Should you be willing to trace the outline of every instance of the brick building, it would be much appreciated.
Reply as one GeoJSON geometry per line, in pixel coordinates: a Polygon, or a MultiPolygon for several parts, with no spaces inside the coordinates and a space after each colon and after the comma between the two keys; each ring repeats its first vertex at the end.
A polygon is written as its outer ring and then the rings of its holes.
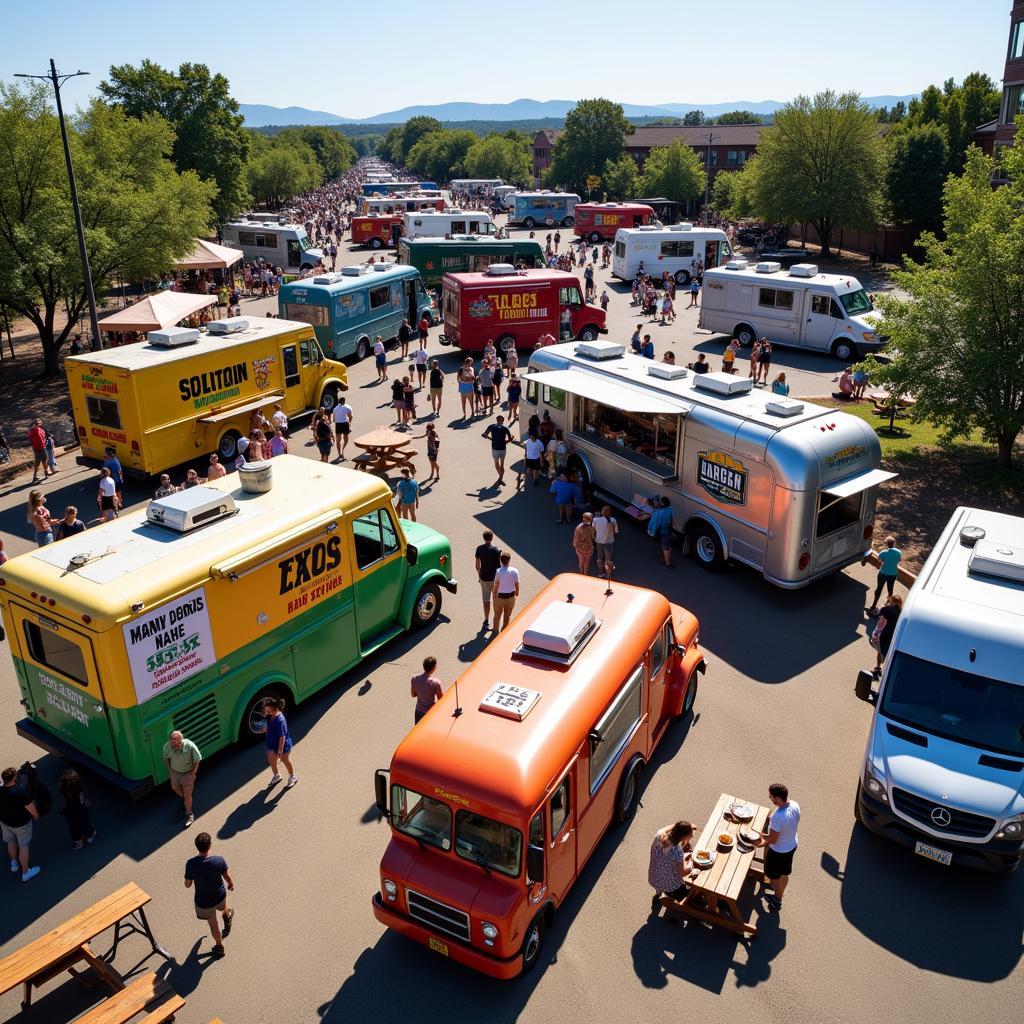
{"type": "MultiPolygon", "coordinates": [[[[1015,132],[1015,117],[1024,113],[1024,0],[1015,0],[1011,10],[1009,39],[1003,78],[1003,89],[999,116],[994,120],[977,127],[975,134],[975,142],[987,155],[994,155],[997,148],[1012,144],[1015,132]]],[[[1002,172],[997,171],[994,180],[997,184],[1006,180],[1002,172]]]]}

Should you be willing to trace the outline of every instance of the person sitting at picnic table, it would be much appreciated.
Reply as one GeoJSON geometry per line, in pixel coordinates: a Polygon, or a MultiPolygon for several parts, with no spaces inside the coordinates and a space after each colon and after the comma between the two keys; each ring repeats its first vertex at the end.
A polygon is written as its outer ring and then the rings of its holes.
{"type": "Polygon", "coordinates": [[[694,826],[688,821],[682,820],[658,830],[651,844],[648,877],[649,884],[655,890],[652,899],[652,911],[657,912],[660,896],[663,894],[674,900],[681,900],[687,893],[687,880],[693,869],[692,856],[692,845],[694,826]]]}

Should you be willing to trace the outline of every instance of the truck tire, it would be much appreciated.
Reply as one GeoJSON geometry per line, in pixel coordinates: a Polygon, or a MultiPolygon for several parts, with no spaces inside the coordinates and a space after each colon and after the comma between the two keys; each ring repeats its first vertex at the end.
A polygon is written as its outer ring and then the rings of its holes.
{"type": "Polygon", "coordinates": [[[748,324],[743,323],[738,325],[734,330],[733,335],[740,343],[742,347],[750,347],[757,339],[757,332],[748,324]]]}
{"type": "Polygon", "coordinates": [[[643,765],[643,759],[636,755],[624,772],[620,784],[615,807],[615,822],[621,824],[629,820],[634,813],[639,800],[640,788],[640,777],[643,765]]]}
{"type": "Polygon", "coordinates": [[[528,217],[524,219],[524,227],[531,230],[535,227],[536,223],[535,219],[532,217],[528,217]]]}
{"type": "Polygon", "coordinates": [[[544,928],[544,913],[542,910],[534,919],[528,928],[521,948],[523,965],[521,974],[525,975],[532,971],[539,961],[541,952],[543,948],[544,928]]]}
{"type": "Polygon", "coordinates": [[[579,340],[588,341],[593,341],[597,339],[599,335],[599,331],[597,327],[593,325],[588,325],[581,330],[578,335],[579,340]]]}
{"type": "Polygon", "coordinates": [[[371,349],[370,342],[367,337],[363,337],[358,340],[354,354],[354,357],[357,362],[365,359],[369,356],[371,349]]]}
{"type": "Polygon", "coordinates": [[[697,694],[700,674],[695,667],[687,680],[685,697],[680,712],[679,718],[685,717],[692,712],[697,694]]]}
{"type": "Polygon", "coordinates": [[[690,285],[690,275],[688,271],[684,270],[680,270],[675,273],[674,278],[677,284],[684,287],[690,285]]]}
{"type": "Polygon", "coordinates": [[[413,608],[412,619],[412,628],[417,629],[423,629],[430,625],[437,619],[441,609],[442,599],[440,589],[436,583],[430,582],[422,587],[417,597],[413,608]]]}
{"type": "Polygon", "coordinates": [[[593,243],[597,243],[601,240],[601,236],[597,231],[592,231],[589,236],[589,240],[593,243]]]}
{"type": "Polygon", "coordinates": [[[515,338],[511,335],[506,334],[500,337],[497,342],[497,346],[498,350],[504,353],[515,347],[515,338]]]}
{"type": "Polygon", "coordinates": [[[217,446],[217,453],[221,463],[227,465],[234,461],[238,453],[238,442],[241,436],[239,432],[234,430],[228,430],[220,439],[217,446]]]}
{"type": "Polygon", "coordinates": [[[569,227],[573,227],[575,222],[573,216],[567,216],[562,222],[562,226],[569,227]]]}
{"type": "Polygon", "coordinates": [[[247,702],[240,721],[238,741],[242,744],[254,744],[265,737],[264,732],[258,732],[252,727],[262,718],[261,709],[264,701],[269,698],[289,698],[288,690],[279,684],[269,684],[264,686],[247,702]]]}
{"type": "Polygon", "coordinates": [[[376,250],[380,250],[384,244],[380,238],[375,238],[371,239],[370,245],[372,249],[376,250]]]}
{"type": "Polygon", "coordinates": [[[850,363],[857,355],[856,348],[852,340],[841,338],[835,340],[831,348],[831,352],[834,357],[844,363],[850,363]]]}
{"type": "Polygon", "coordinates": [[[324,390],[320,399],[320,405],[327,413],[332,413],[339,400],[339,389],[337,385],[328,385],[324,390]]]}
{"type": "Polygon", "coordinates": [[[689,530],[689,536],[692,556],[698,565],[709,571],[716,572],[721,571],[725,566],[725,556],[721,543],[715,530],[706,523],[698,523],[689,530]]]}
{"type": "Polygon", "coordinates": [[[592,484],[591,478],[586,466],[582,459],[577,455],[570,455],[568,462],[568,468],[578,475],[581,488],[585,489],[592,484]]]}

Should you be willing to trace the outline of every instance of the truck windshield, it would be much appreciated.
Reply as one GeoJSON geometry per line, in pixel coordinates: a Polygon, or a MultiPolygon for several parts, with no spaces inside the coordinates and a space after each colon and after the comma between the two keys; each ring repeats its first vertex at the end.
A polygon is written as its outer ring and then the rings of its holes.
{"type": "Polygon", "coordinates": [[[451,847],[451,810],[447,804],[399,785],[392,785],[392,824],[397,830],[425,843],[447,850],[451,847]]]}
{"type": "Polygon", "coordinates": [[[519,876],[522,844],[522,832],[504,824],[468,811],[458,811],[456,818],[456,851],[459,856],[515,878],[519,876]]]}
{"type": "Polygon", "coordinates": [[[1017,757],[1024,757],[1024,686],[990,679],[902,653],[896,653],[884,689],[880,713],[904,724],[947,739],[1017,757]]]}
{"type": "Polygon", "coordinates": [[[873,307],[871,300],[863,288],[840,296],[840,300],[845,310],[848,315],[856,315],[866,313],[872,311],[873,307]]]}
{"type": "Polygon", "coordinates": [[[305,234],[300,235],[298,240],[300,246],[303,251],[308,251],[312,248],[309,237],[305,234]]]}

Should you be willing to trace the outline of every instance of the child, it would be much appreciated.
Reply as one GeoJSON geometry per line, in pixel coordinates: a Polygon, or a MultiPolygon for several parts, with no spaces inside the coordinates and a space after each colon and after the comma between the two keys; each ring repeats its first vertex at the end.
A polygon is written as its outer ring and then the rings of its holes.
{"type": "Polygon", "coordinates": [[[59,790],[64,800],[63,815],[67,822],[74,850],[81,850],[85,842],[92,844],[97,834],[91,822],[88,799],[81,784],[80,777],[74,769],[68,769],[63,772],[59,790]]]}

